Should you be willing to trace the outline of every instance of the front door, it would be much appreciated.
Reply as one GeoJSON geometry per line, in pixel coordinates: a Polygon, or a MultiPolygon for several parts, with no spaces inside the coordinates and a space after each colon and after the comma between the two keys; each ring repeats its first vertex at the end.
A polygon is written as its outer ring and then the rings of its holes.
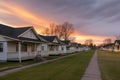
{"type": "Polygon", "coordinates": [[[6,50],[7,46],[6,48],[6,42],[0,42],[0,61],[3,61],[7,60],[7,54],[6,56],[7,52],[6,54],[7,50],[6,52],[7,48],[6,50]]]}

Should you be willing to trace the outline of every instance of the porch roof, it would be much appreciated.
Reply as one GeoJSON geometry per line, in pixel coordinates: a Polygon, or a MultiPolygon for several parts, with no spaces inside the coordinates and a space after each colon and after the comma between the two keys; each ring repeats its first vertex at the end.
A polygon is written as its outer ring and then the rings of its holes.
{"type": "Polygon", "coordinates": [[[49,43],[51,44],[47,44],[50,45],[62,45],[59,43],[49,43]]]}
{"type": "Polygon", "coordinates": [[[21,37],[18,38],[22,41],[29,42],[42,43],[46,43],[43,41],[39,41],[41,40],[27,38],[21,37]]]}

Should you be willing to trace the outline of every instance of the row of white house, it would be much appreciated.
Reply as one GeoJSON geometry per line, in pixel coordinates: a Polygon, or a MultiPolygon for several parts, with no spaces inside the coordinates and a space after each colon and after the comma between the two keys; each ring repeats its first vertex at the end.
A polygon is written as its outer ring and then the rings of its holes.
{"type": "Polygon", "coordinates": [[[59,40],[56,36],[45,36],[37,34],[37,33],[34,29],[33,27],[28,27],[14,28],[6,25],[0,24],[0,61],[17,60],[21,61],[22,60],[32,59],[39,55],[43,57],[45,56],[52,55],[62,54],[75,52],[78,51],[87,50],[89,49],[85,47],[81,47],[81,45],[80,44],[76,44],[73,46],[70,45],[73,44],[68,41],[63,41],[59,40]]]}
{"type": "Polygon", "coordinates": [[[114,43],[107,44],[101,47],[102,51],[103,50],[109,51],[120,52],[120,40],[115,40],[114,43]]]}

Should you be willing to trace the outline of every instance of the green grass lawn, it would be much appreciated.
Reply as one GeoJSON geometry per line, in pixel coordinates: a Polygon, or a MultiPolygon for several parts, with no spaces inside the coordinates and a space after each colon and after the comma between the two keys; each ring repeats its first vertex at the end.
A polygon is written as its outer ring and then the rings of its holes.
{"type": "Polygon", "coordinates": [[[105,51],[99,51],[98,54],[98,59],[99,63],[102,76],[103,80],[120,80],[120,53],[116,53],[105,51]]]}
{"type": "MultiPolygon", "coordinates": [[[[3,71],[15,68],[20,67],[31,64],[41,62],[42,60],[37,61],[35,60],[28,60],[26,61],[22,61],[22,63],[16,62],[8,62],[0,63],[0,72],[3,71]]],[[[54,59],[62,56],[54,55],[56,56],[50,56],[46,57],[46,60],[49,60],[54,59]]],[[[64,55],[63,54],[63,56],[64,56],[64,55]]]]}
{"type": "Polygon", "coordinates": [[[63,59],[48,63],[37,66],[30,68],[17,72],[1,77],[0,76],[0,80],[80,80],[80,79],[83,75],[86,68],[94,52],[95,51],[90,51],[86,52],[81,52],[80,54],[76,54],[72,56],[67,57],[63,59]]]}
{"type": "Polygon", "coordinates": [[[30,60],[29,61],[25,61],[21,63],[17,62],[10,62],[0,63],[0,72],[3,71],[10,69],[11,69],[23,66],[31,64],[36,63],[36,61],[30,60]]]}
{"type": "Polygon", "coordinates": [[[67,55],[51,55],[47,57],[47,61],[48,60],[54,59],[60,57],[65,56],[67,55]]]}

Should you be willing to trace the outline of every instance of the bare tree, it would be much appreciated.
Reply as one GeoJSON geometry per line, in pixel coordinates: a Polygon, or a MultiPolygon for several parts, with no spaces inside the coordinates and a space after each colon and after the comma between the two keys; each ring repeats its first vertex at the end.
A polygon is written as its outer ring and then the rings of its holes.
{"type": "Polygon", "coordinates": [[[75,37],[71,37],[68,39],[72,42],[75,42],[76,40],[76,38],[75,37]]]}
{"type": "Polygon", "coordinates": [[[49,28],[46,28],[43,32],[43,34],[48,35],[50,34],[49,28]]]}
{"type": "Polygon", "coordinates": [[[73,25],[67,22],[62,23],[64,24],[58,24],[60,25],[53,24],[55,23],[50,24],[49,28],[46,28],[44,32],[44,34],[49,35],[56,35],[59,39],[68,40],[69,40],[71,35],[74,31],[74,29],[73,25]]]}
{"type": "Polygon", "coordinates": [[[62,28],[63,38],[65,40],[69,40],[70,37],[73,32],[74,34],[74,29],[73,25],[67,22],[65,22],[62,24],[62,28]]]}
{"type": "Polygon", "coordinates": [[[93,40],[92,39],[89,39],[85,40],[85,45],[89,46],[89,45],[93,44],[93,40]]]}
{"type": "Polygon", "coordinates": [[[112,41],[110,38],[108,38],[103,41],[104,46],[105,44],[109,44],[113,42],[112,41]]]}
{"type": "Polygon", "coordinates": [[[58,30],[58,28],[56,24],[52,23],[51,23],[49,27],[50,28],[46,28],[43,33],[47,35],[56,35],[58,30]]]}
{"type": "Polygon", "coordinates": [[[92,49],[95,49],[97,47],[95,46],[97,45],[93,44],[93,40],[92,39],[88,39],[85,41],[85,45],[86,45],[92,49]]]}

